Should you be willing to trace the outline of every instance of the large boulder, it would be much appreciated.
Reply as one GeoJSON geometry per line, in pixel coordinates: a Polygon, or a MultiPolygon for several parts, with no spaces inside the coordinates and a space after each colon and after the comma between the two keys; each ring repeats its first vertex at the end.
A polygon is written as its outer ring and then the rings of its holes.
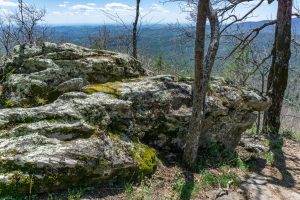
{"type": "MultiPolygon", "coordinates": [[[[121,100],[132,102],[132,109],[134,126],[129,130],[121,129],[124,131],[159,149],[174,150],[183,150],[185,143],[185,137],[187,133],[192,111],[192,81],[178,81],[175,77],[168,75],[162,75],[153,77],[145,77],[138,79],[125,82],[115,82],[103,84],[89,85],[83,88],[86,93],[91,94],[99,92],[103,92],[121,100]]],[[[239,88],[230,82],[220,78],[212,78],[209,84],[209,90],[206,105],[205,121],[201,138],[200,145],[204,147],[212,143],[219,143],[229,150],[233,150],[238,145],[242,133],[253,126],[257,116],[257,112],[266,110],[270,104],[270,100],[260,95],[255,91],[247,88],[239,88]]]]}
{"type": "MultiPolygon", "coordinates": [[[[110,52],[92,50],[70,44],[57,45],[45,42],[42,46],[25,46],[16,48],[12,57],[6,59],[1,68],[4,75],[3,98],[7,107],[15,106],[19,108],[0,109],[0,195],[14,195],[45,192],[67,188],[73,185],[100,183],[106,183],[152,173],[157,163],[156,150],[162,150],[182,151],[184,147],[192,110],[192,80],[178,80],[175,76],[165,75],[150,77],[139,77],[145,72],[136,60],[126,55],[110,52]],[[33,101],[38,101],[42,106],[34,107],[33,101]],[[27,102],[32,103],[28,109],[24,106],[27,102]]],[[[209,90],[207,97],[205,120],[201,137],[200,145],[204,147],[212,143],[218,143],[228,149],[233,150],[240,140],[242,133],[253,125],[256,119],[257,111],[264,111],[269,107],[270,101],[253,90],[238,87],[220,78],[212,78],[209,84],[209,90]]]]}
{"type": "MultiPolygon", "coordinates": [[[[85,183],[106,182],[139,174],[151,173],[154,169],[156,164],[156,154],[154,150],[144,144],[150,145],[159,149],[165,149],[182,150],[191,114],[192,98],[190,82],[178,81],[172,76],[162,76],[138,78],[123,82],[114,82],[85,86],[81,92],[72,92],[63,94],[54,102],[43,106],[32,108],[16,108],[0,110],[0,186],[1,194],[25,194],[29,191],[36,192],[45,192],[85,183]]],[[[201,144],[204,146],[212,142],[217,142],[232,150],[236,146],[240,139],[242,132],[251,127],[256,119],[256,111],[265,110],[270,103],[267,99],[248,89],[239,89],[220,79],[213,79],[210,83],[205,124],[201,144]]]]}
{"type": "Polygon", "coordinates": [[[67,188],[73,185],[110,182],[121,179],[132,179],[137,176],[149,174],[154,170],[156,163],[156,152],[148,146],[142,144],[137,140],[132,141],[126,134],[115,129],[114,124],[118,124],[123,129],[131,129],[132,123],[132,102],[115,99],[109,95],[101,93],[90,95],[75,92],[62,95],[54,103],[34,108],[17,108],[0,110],[0,195],[24,195],[30,192],[35,193],[47,192],[59,189],[67,188]]]}
{"type": "Polygon", "coordinates": [[[40,45],[32,45],[16,46],[12,55],[6,58],[1,68],[1,80],[4,80],[4,100],[10,100],[15,106],[26,105],[36,105],[37,98],[42,98],[48,101],[53,101],[61,94],[65,92],[78,91],[85,85],[95,83],[104,83],[110,81],[118,81],[143,75],[145,71],[137,60],[125,54],[99,50],[93,50],[71,44],[63,44],[59,45],[51,43],[44,43],[40,45]]]}

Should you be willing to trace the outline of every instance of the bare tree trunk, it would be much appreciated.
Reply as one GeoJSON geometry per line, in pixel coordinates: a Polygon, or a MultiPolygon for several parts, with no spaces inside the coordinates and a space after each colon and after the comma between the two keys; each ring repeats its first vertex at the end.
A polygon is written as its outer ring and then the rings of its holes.
{"type": "Polygon", "coordinates": [[[137,59],[137,43],[138,27],[137,29],[138,25],[140,12],[140,0],[137,0],[136,3],[136,11],[135,20],[133,24],[132,37],[132,56],[137,59]]]}
{"type": "Polygon", "coordinates": [[[23,8],[23,0],[18,0],[19,6],[19,10],[21,19],[22,25],[24,25],[24,21],[23,8]]]}
{"type": "Polygon", "coordinates": [[[280,117],[284,95],[285,91],[287,87],[288,77],[289,63],[291,55],[291,18],[292,14],[293,0],[278,0],[278,8],[276,29],[275,36],[275,40],[272,55],[273,53],[272,63],[269,74],[268,79],[267,88],[268,86],[268,94],[272,99],[272,105],[266,113],[265,111],[264,122],[264,132],[268,131],[273,134],[278,134],[280,127],[280,117]]]}
{"type": "Polygon", "coordinates": [[[204,98],[202,97],[207,93],[203,89],[204,83],[203,85],[204,79],[204,59],[205,37],[206,23],[207,15],[209,0],[199,0],[198,5],[198,9],[196,29],[195,52],[195,78],[194,87],[193,106],[193,110],[191,119],[189,132],[186,139],[186,145],[184,150],[183,159],[184,164],[190,169],[194,169],[196,162],[197,155],[199,144],[199,139],[201,131],[203,121],[204,117],[203,112],[203,102],[204,98]]]}
{"type": "Polygon", "coordinates": [[[211,33],[210,43],[209,46],[205,60],[203,83],[203,91],[205,92],[203,96],[203,112],[205,112],[206,92],[207,94],[209,81],[210,78],[212,69],[214,65],[217,53],[219,48],[220,38],[220,25],[218,17],[217,11],[213,9],[213,8],[210,1],[208,5],[207,15],[210,23],[211,33]]]}
{"type": "MultiPolygon", "coordinates": [[[[258,117],[257,121],[256,134],[259,134],[260,133],[260,129],[261,121],[262,120],[261,117],[261,112],[258,112],[258,117]]],[[[262,72],[261,74],[261,93],[264,94],[265,82],[265,76],[262,72]]]]}

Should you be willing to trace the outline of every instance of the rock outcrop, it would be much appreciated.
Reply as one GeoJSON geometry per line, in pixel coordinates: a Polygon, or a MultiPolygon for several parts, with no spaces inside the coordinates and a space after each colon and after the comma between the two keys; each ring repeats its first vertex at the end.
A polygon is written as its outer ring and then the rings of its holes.
{"type": "MultiPolygon", "coordinates": [[[[59,46],[47,43],[41,47],[25,48],[22,57],[22,65],[11,74],[8,73],[4,85],[4,96],[13,98],[22,105],[23,98],[30,100],[39,94],[31,93],[36,81],[44,82],[45,96],[48,103],[42,106],[27,108],[22,107],[5,109],[0,109],[0,194],[27,194],[31,191],[38,193],[66,188],[72,185],[110,182],[114,180],[148,174],[154,171],[156,164],[156,150],[164,149],[181,151],[184,147],[184,141],[191,113],[192,101],[191,82],[177,79],[169,75],[133,78],[141,75],[145,72],[136,61],[128,56],[109,52],[103,53],[68,44],[59,46]],[[39,57],[45,65],[23,64],[39,57]],[[57,70],[62,73],[73,74],[65,78],[57,74],[47,73],[57,70]],[[59,94],[56,99],[50,100],[48,89],[59,94]],[[98,61],[87,62],[95,53],[98,61]],[[55,67],[49,67],[48,63],[54,63],[55,67]]],[[[268,108],[269,102],[267,98],[258,95],[255,91],[243,88],[238,88],[220,78],[213,78],[210,83],[207,105],[206,118],[201,145],[205,146],[212,142],[216,142],[229,149],[234,149],[238,143],[243,132],[252,126],[256,118],[256,111],[262,111],[268,108]]],[[[14,53],[15,63],[21,55],[14,53]]],[[[7,72],[7,66],[13,66],[6,63],[2,69],[7,72]]]]}
{"type": "Polygon", "coordinates": [[[93,83],[104,83],[110,81],[118,81],[143,75],[144,71],[139,62],[127,55],[108,51],[92,50],[71,44],[66,44],[58,45],[51,43],[45,43],[40,46],[19,46],[15,47],[12,56],[6,59],[1,69],[2,73],[1,79],[6,79],[4,86],[4,96],[6,100],[11,100],[15,106],[36,104],[36,98],[43,98],[52,101],[65,92],[78,91],[85,85],[93,83]]]}
{"type": "Polygon", "coordinates": [[[156,152],[151,148],[136,141],[132,141],[126,134],[114,130],[114,123],[130,127],[130,119],[132,119],[131,102],[114,99],[109,95],[98,93],[91,95],[73,92],[62,95],[54,103],[40,107],[23,109],[24,108],[6,109],[0,110],[0,124],[1,128],[0,135],[0,190],[2,195],[9,194],[27,194],[31,190],[35,192],[45,192],[80,184],[107,181],[111,182],[117,178],[132,178],[138,175],[151,173],[154,169],[156,161],[156,152]]]}
{"type": "MultiPolygon", "coordinates": [[[[133,118],[130,120],[133,124],[130,129],[119,129],[124,132],[140,139],[146,143],[161,149],[173,149],[182,150],[184,147],[185,136],[188,131],[188,125],[192,110],[192,94],[191,87],[192,83],[188,81],[178,81],[175,77],[168,75],[161,75],[153,77],[145,77],[125,82],[115,82],[103,84],[90,85],[83,88],[83,91],[89,94],[100,92],[107,93],[120,100],[129,101],[132,105],[131,110],[133,118]]],[[[255,91],[244,88],[238,88],[230,83],[221,78],[212,78],[207,99],[205,116],[206,116],[202,140],[200,142],[203,147],[213,142],[220,143],[226,148],[232,150],[237,146],[244,131],[251,128],[256,119],[257,115],[256,111],[264,111],[270,104],[269,99],[258,95],[255,91]]],[[[117,124],[113,127],[119,127],[117,124]]]]}

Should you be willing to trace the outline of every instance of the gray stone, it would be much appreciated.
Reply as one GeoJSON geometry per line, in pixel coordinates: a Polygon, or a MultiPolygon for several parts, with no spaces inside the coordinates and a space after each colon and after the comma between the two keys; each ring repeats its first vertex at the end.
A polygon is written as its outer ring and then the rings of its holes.
{"type": "Polygon", "coordinates": [[[60,45],[49,43],[45,43],[39,46],[34,45],[16,46],[14,52],[11,56],[4,59],[4,62],[0,68],[3,73],[1,79],[5,78],[4,84],[4,96],[5,100],[13,100],[16,106],[29,103],[34,104],[32,100],[34,96],[39,96],[51,101],[56,99],[61,93],[78,90],[85,84],[100,83],[104,83],[110,81],[119,81],[123,79],[133,78],[143,75],[145,72],[140,63],[133,58],[124,54],[107,51],[89,49],[72,44],[64,44],[60,45]],[[71,84],[68,89],[67,84],[71,84]]]}
{"type": "MultiPolygon", "coordinates": [[[[104,92],[112,95],[120,99],[132,102],[132,107],[135,125],[134,129],[130,130],[133,135],[158,148],[175,149],[183,150],[184,146],[185,137],[188,131],[188,126],[192,109],[192,97],[190,81],[186,82],[177,81],[175,77],[168,75],[161,75],[153,77],[146,77],[126,82],[112,83],[86,86],[83,90],[88,93],[95,92],[104,92]]],[[[244,88],[240,89],[219,78],[212,78],[206,104],[207,112],[200,144],[204,147],[213,142],[219,143],[231,150],[237,146],[244,131],[251,128],[256,119],[257,111],[263,111],[269,107],[270,103],[269,99],[258,94],[253,90],[244,88]]]]}
{"type": "Polygon", "coordinates": [[[85,84],[83,79],[81,78],[75,78],[70,80],[69,80],[65,82],[64,82],[57,86],[57,91],[64,93],[75,91],[79,91],[83,88],[85,84]]]}
{"type": "MultiPolygon", "coordinates": [[[[33,192],[46,192],[84,183],[105,182],[120,178],[127,178],[136,174],[152,173],[156,164],[156,156],[155,151],[137,141],[141,141],[158,149],[177,150],[181,151],[184,147],[192,106],[191,82],[178,82],[174,76],[166,75],[153,77],[144,77],[122,82],[112,82],[85,86],[81,92],[72,92],[61,95],[56,101],[43,106],[31,108],[0,109],[0,189],[8,194],[11,188],[16,188],[16,194],[27,194],[29,185],[33,182],[33,192]]],[[[204,147],[212,142],[220,143],[229,149],[234,149],[240,140],[242,134],[246,129],[251,128],[256,118],[256,111],[263,111],[270,104],[269,100],[248,89],[239,89],[223,81],[213,79],[210,84],[210,90],[207,99],[207,110],[204,129],[200,143],[204,147]]],[[[74,82],[78,82],[77,78],[74,82]]]]}
{"type": "Polygon", "coordinates": [[[48,192],[69,187],[73,185],[107,182],[111,182],[121,178],[132,178],[141,174],[147,174],[153,172],[156,162],[156,154],[154,150],[138,142],[134,142],[123,132],[114,132],[114,123],[130,131],[132,125],[130,121],[132,117],[131,102],[112,98],[108,94],[98,93],[90,95],[75,92],[63,95],[53,103],[44,106],[33,108],[25,108],[4,109],[0,110],[0,122],[2,128],[0,132],[0,195],[27,195],[31,186],[34,193],[48,192]]]}
{"type": "MultiPolygon", "coordinates": [[[[170,75],[162,75],[150,77],[139,77],[145,73],[139,62],[127,55],[105,51],[92,50],[71,44],[65,44],[59,45],[45,42],[42,46],[31,46],[15,47],[13,56],[4,58],[1,69],[4,74],[3,98],[8,103],[19,107],[0,110],[0,195],[27,195],[30,189],[34,193],[48,192],[82,184],[105,183],[151,173],[155,170],[156,162],[156,152],[148,146],[153,146],[158,150],[163,149],[175,151],[182,151],[184,147],[192,110],[192,79],[179,80],[175,77],[170,75]],[[39,101],[42,106],[34,107],[34,101],[39,101]],[[31,108],[24,108],[24,103],[30,103],[31,108]]],[[[205,119],[200,144],[203,148],[212,143],[219,143],[228,149],[233,150],[238,144],[244,131],[252,127],[256,119],[257,112],[266,110],[270,104],[270,100],[253,90],[245,88],[239,88],[223,79],[212,77],[207,96],[205,119]]]]}

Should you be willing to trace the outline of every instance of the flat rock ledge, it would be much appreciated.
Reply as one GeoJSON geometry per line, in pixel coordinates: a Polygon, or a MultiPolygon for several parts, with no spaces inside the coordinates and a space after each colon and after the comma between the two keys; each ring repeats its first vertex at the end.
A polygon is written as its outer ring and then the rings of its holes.
{"type": "MultiPolygon", "coordinates": [[[[181,80],[169,75],[163,75],[151,77],[141,77],[144,71],[135,60],[128,56],[123,56],[132,64],[119,64],[117,68],[129,68],[133,70],[132,74],[128,75],[127,70],[112,79],[90,79],[83,76],[73,76],[69,79],[61,79],[60,83],[44,82],[51,88],[57,87],[60,92],[57,98],[50,101],[47,97],[45,105],[26,108],[22,107],[12,108],[0,109],[0,196],[48,192],[84,184],[117,182],[149,174],[155,170],[157,163],[157,155],[160,150],[182,151],[191,114],[192,102],[191,82],[187,80],[181,80]],[[84,84],[78,84],[78,79],[82,79],[84,84]]],[[[238,88],[221,78],[212,78],[209,85],[209,92],[207,98],[207,109],[204,129],[200,144],[204,147],[212,143],[218,143],[231,150],[237,146],[244,131],[251,128],[256,119],[257,111],[264,111],[269,107],[270,101],[253,90],[245,88],[238,88]]],[[[72,55],[65,62],[70,63],[74,55],[77,60],[78,51],[84,54],[95,51],[68,44],[60,45],[44,44],[41,51],[37,48],[23,48],[23,53],[27,59],[36,58],[42,54],[43,59],[50,59],[46,62],[62,60],[61,56],[72,55]]],[[[4,83],[4,97],[14,97],[17,102],[21,99],[32,99],[24,91],[19,89],[24,82],[15,77],[23,77],[27,80],[31,80],[32,74],[38,73],[43,74],[46,69],[37,68],[36,73],[32,71],[33,65],[28,64],[9,75],[4,83]],[[15,87],[7,87],[13,79],[15,87]]],[[[107,53],[100,58],[111,62],[112,56],[121,56],[117,53],[107,53]]],[[[89,68],[90,64],[86,63],[73,68],[89,68]]],[[[70,66],[61,64],[58,68],[63,71],[70,66]]],[[[108,71],[116,66],[105,64],[108,71]]],[[[6,61],[1,70],[7,69],[9,65],[6,61]]],[[[17,52],[14,57],[21,56],[17,52]]]]}

